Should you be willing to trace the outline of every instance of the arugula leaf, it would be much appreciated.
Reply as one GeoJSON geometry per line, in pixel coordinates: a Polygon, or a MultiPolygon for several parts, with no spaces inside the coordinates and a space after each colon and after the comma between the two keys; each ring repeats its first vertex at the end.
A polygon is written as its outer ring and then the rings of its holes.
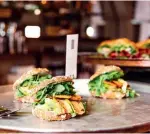
{"type": "Polygon", "coordinates": [[[38,102],[34,104],[40,103],[43,103],[43,98],[48,95],[48,96],[61,95],[73,95],[77,92],[74,91],[74,88],[70,82],[61,82],[63,83],[51,84],[50,84],[46,87],[42,89],[37,92],[36,97],[36,98],[41,101],[38,102]]]}
{"type": "Polygon", "coordinates": [[[116,52],[120,52],[128,48],[130,48],[130,53],[132,54],[136,53],[136,49],[131,46],[125,46],[122,44],[118,44],[120,45],[115,45],[115,46],[111,48],[111,50],[116,52]]]}
{"type": "Polygon", "coordinates": [[[25,87],[29,85],[28,84],[29,80],[26,80],[22,82],[21,86],[25,87]]]}
{"type": "MultiPolygon", "coordinates": [[[[88,83],[89,90],[92,91],[96,91],[96,96],[98,96],[102,93],[105,93],[108,89],[107,85],[104,84],[104,80],[109,80],[109,81],[113,80],[118,79],[124,75],[123,71],[111,71],[113,72],[109,72],[101,75],[97,77],[88,83]]],[[[129,87],[126,91],[126,97],[135,98],[133,97],[138,96],[140,95],[136,93],[136,91],[130,88],[129,87]]]]}
{"type": "Polygon", "coordinates": [[[38,81],[42,81],[46,79],[51,79],[52,77],[52,76],[48,74],[49,75],[40,76],[38,80],[38,81]]]}
{"type": "Polygon", "coordinates": [[[107,44],[106,44],[102,46],[100,47],[102,48],[109,48],[111,47],[107,44]]]}
{"type": "MultiPolygon", "coordinates": [[[[18,91],[19,89],[19,87],[26,87],[29,89],[35,87],[41,83],[39,82],[43,82],[42,81],[47,79],[51,79],[53,77],[49,74],[45,74],[47,75],[41,75],[43,76],[38,75],[34,75],[29,77],[23,81],[20,85],[21,86],[18,86],[18,91]]],[[[25,94],[22,94],[22,96],[25,96],[25,94]]],[[[20,95],[19,92],[18,95],[20,95]]],[[[20,90],[21,92],[21,89],[20,90]]]]}
{"type": "Polygon", "coordinates": [[[118,45],[116,45],[111,48],[112,51],[119,52],[126,49],[128,47],[121,44],[118,45]]]}
{"type": "Polygon", "coordinates": [[[101,75],[97,77],[88,83],[89,89],[89,90],[93,91],[92,90],[96,91],[96,96],[99,96],[101,93],[105,93],[107,91],[107,87],[105,87],[104,82],[104,80],[114,80],[119,78],[123,76],[124,75],[123,71],[111,71],[113,72],[109,72],[101,75]]]}
{"type": "Polygon", "coordinates": [[[47,87],[43,88],[43,89],[38,91],[36,95],[36,97],[39,101],[40,100],[44,97],[47,92],[47,87]]]}
{"type": "Polygon", "coordinates": [[[65,88],[63,85],[59,84],[55,85],[55,86],[54,90],[55,88],[55,92],[62,92],[66,89],[65,88]]]}
{"type": "Polygon", "coordinates": [[[148,43],[146,44],[145,45],[146,48],[150,48],[150,43],[148,43]]]}
{"type": "Polygon", "coordinates": [[[131,54],[135,54],[137,52],[136,49],[131,46],[130,47],[129,45],[131,54]]]}
{"type": "Polygon", "coordinates": [[[129,92],[129,96],[130,98],[134,98],[136,95],[136,94],[135,90],[130,90],[129,92]]]}
{"type": "Polygon", "coordinates": [[[18,88],[16,91],[16,95],[17,97],[21,97],[25,96],[18,88]]]}

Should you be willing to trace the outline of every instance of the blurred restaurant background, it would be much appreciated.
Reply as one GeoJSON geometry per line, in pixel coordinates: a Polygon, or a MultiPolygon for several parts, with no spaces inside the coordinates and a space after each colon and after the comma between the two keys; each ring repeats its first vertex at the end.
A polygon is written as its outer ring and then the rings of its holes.
{"type": "MultiPolygon", "coordinates": [[[[64,1],[49,1],[45,0],[37,1],[7,1],[1,0],[0,3],[0,74],[0,84],[12,84],[21,74],[34,67],[45,67],[51,70],[52,75],[65,75],[65,64],[66,42],[66,35],[71,34],[79,34],[79,46],[78,50],[79,54],[78,59],[78,78],[89,78],[90,76],[101,63],[100,61],[98,65],[95,65],[83,61],[81,53],[96,53],[96,48],[102,41],[111,39],[122,38],[127,38],[135,42],[148,39],[150,35],[150,1],[72,1],[68,0],[64,1]]],[[[129,67],[127,63],[126,66],[121,67],[125,70],[127,79],[132,80],[148,82],[150,80],[149,75],[149,67],[129,67]]]]}

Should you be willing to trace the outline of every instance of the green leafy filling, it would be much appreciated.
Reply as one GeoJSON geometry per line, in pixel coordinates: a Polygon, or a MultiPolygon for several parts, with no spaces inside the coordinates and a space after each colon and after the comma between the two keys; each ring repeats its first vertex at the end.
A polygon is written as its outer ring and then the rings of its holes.
{"type": "Polygon", "coordinates": [[[110,46],[106,44],[105,45],[98,47],[97,50],[99,52],[103,51],[103,48],[110,48],[110,46]]]}
{"type": "Polygon", "coordinates": [[[24,95],[19,89],[16,91],[16,96],[21,97],[25,96],[24,95]]]}
{"type": "Polygon", "coordinates": [[[111,48],[111,50],[116,52],[120,52],[129,48],[130,48],[130,53],[132,54],[136,53],[136,50],[131,46],[127,46],[120,44],[118,45],[116,45],[111,48]]]}
{"type": "Polygon", "coordinates": [[[29,92],[31,88],[33,88],[40,84],[40,82],[46,80],[46,79],[50,79],[53,77],[49,74],[45,75],[34,75],[29,77],[25,80],[17,87],[17,91],[16,94],[18,97],[22,97],[27,95],[31,92],[29,92]]]}
{"type": "Polygon", "coordinates": [[[63,83],[54,84],[50,84],[44,88],[38,91],[36,95],[36,99],[40,101],[34,104],[40,103],[40,104],[44,103],[44,98],[45,100],[46,96],[50,96],[61,95],[73,95],[77,92],[74,91],[74,87],[72,86],[72,82],[61,82],[63,83]]]}
{"type": "Polygon", "coordinates": [[[145,44],[145,48],[150,48],[150,43],[146,43],[148,44],[145,44]]]}
{"type": "Polygon", "coordinates": [[[111,71],[113,72],[106,73],[101,75],[97,77],[91,81],[89,82],[88,87],[89,85],[89,90],[91,90],[92,92],[92,90],[96,91],[96,96],[98,96],[102,93],[104,93],[108,90],[107,89],[104,85],[104,80],[114,80],[119,78],[123,76],[124,75],[123,71],[111,71]]]}
{"type": "Polygon", "coordinates": [[[103,48],[106,48],[110,50],[110,46],[107,44],[104,45],[97,48],[97,52],[101,54],[106,58],[107,58],[109,53],[105,53],[103,48]]]}
{"type": "MultiPolygon", "coordinates": [[[[113,80],[117,80],[124,75],[123,71],[111,71],[113,72],[106,73],[97,77],[88,83],[89,89],[91,91],[96,91],[96,96],[100,96],[102,94],[100,93],[104,93],[107,92],[109,88],[107,84],[104,83],[105,80],[109,81],[113,80]]],[[[140,95],[136,93],[135,90],[134,90],[129,87],[126,89],[126,97],[135,98],[133,97],[140,95]]],[[[122,92],[122,89],[118,88],[117,90],[120,92],[122,92]]]]}
{"type": "Polygon", "coordinates": [[[102,48],[109,48],[111,47],[107,44],[104,45],[99,47],[102,48]]]}
{"type": "Polygon", "coordinates": [[[130,88],[128,88],[126,92],[126,97],[135,98],[135,97],[140,95],[137,93],[136,92],[136,91],[130,88]]]}

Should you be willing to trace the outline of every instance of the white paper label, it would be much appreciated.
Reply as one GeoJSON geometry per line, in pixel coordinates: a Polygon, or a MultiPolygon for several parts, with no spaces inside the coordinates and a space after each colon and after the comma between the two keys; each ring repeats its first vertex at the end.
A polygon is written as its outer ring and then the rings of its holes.
{"type": "Polygon", "coordinates": [[[77,76],[77,64],[78,48],[78,34],[73,34],[71,35],[67,35],[66,51],[66,67],[65,74],[66,76],[70,76],[74,78],[78,77],[77,76]]]}

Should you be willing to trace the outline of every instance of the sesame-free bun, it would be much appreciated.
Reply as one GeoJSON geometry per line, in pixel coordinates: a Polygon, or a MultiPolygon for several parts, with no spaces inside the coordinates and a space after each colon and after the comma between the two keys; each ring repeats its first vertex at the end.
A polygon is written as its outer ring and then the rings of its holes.
{"type": "Polygon", "coordinates": [[[98,96],[96,96],[96,91],[90,91],[91,95],[95,97],[99,97],[105,99],[121,99],[125,97],[125,94],[120,92],[116,92],[109,90],[105,93],[102,93],[98,96]]]}
{"type": "Polygon", "coordinates": [[[116,39],[113,44],[115,45],[120,44],[122,44],[126,46],[130,46],[135,47],[135,43],[132,41],[126,38],[119,38],[121,39],[116,39]]]}
{"type": "Polygon", "coordinates": [[[100,66],[98,70],[90,77],[90,81],[103,74],[113,71],[122,71],[120,67],[112,65],[108,66],[100,66]]]}
{"type": "Polygon", "coordinates": [[[140,49],[146,49],[146,44],[150,44],[150,39],[149,39],[136,43],[136,47],[140,49]]]}
{"type": "Polygon", "coordinates": [[[36,107],[32,109],[32,114],[37,117],[43,120],[52,121],[57,121],[66,120],[71,118],[71,114],[69,113],[64,113],[60,115],[55,114],[55,112],[53,111],[49,111],[42,109],[40,109],[36,107]]]}
{"type": "MultiPolygon", "coordinates": [[[[31,89],[31,91],[30,95],[18,98],[16,95],[14,96],[16,100],[18,100],[22,102],[26,102],[31,103],[38,101],[37,99],[36,101],[36,93],[40,90],[44,88],[50,84],[55,84],[63,82],[72,82],[73,84],[73,81],[71,77],[65,76],[55,76],[57,77],[53,77],[52,79],[47,79],[43,81],[37,86],[31,89]]],[[[16,87],[15,90],[17,90],[16,87]]]]}
{"type": "Polygon", "coordinates": [[[25,73],[17,80],[16,81],[13,85],[13,90],[16,90],[16,87],[24,81],[24,80],[33,75],[39,74],[40,75],[49,74],[50,73],[48,69],[44,68],[34,68],[32,69],[26,73],[25,73]]]}

